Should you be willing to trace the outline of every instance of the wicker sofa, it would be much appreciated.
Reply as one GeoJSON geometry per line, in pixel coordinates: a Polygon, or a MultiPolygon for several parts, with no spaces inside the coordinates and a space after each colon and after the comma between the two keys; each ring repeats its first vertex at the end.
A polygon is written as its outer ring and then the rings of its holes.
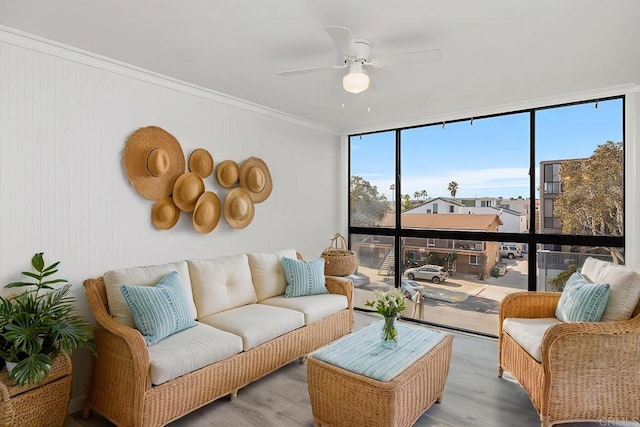
{"type": "Polygon", "coordinates": [[[582,268],[583,275],[591,282],[610,284],[611,289],[602,320],[597,322],[560,322],[556,317],[556,310],[561,294],[552,292],[519,292],[508,295],[501,303],[499,317],[499,359],[498,376],[502,377],[504,371],[510,372],[526,391],[540,417],[542,427],[547,427],[558,423],[590,421],[611,425],[616,421],[628,422],[640,420],[640,278],[639,274],[620,266],[588,258],[582,268]]]}
{"type": "Polygon", "coordinates": [[[294,249],[270,253],[242,254],[210,260],[191,260],[168,264],[109,271],[102,277],[85,280],[84,285],[91,308],[99,326],[94,334],[99,353],[94,364],[92,383],[83,412],[85,419],[93,409],[119,426],[161,426],[223,396],[234,397],[240,388],[300,357],[303,362],[308,353],[350,332],[353,325],[353,284],[348,280],[336,277],[325,277],[325,285],[330,293],[289,298],[283,295],[287,284],[281,264],[282,257],[300,258],[294,249]],[[193,315],[198,325],[171,335],[157,343],[148,346],[123,303],[120,288],[123,284],[152,285],[169,271],[177,271],[183,283],[188,283],[190,288],[185,291],[193,300],[193,315]]]}

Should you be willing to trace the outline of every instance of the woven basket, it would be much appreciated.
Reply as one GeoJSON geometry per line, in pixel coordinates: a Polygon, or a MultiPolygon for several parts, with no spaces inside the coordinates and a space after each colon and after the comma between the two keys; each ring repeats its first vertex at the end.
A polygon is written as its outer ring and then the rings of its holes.
{"type": "Polygon", "coordinates": [[[337,233],[332,240],[330,246],[322,252],[322,257],[325,261],[325,275],[334,276],[347,276],[353,274],[357,268],[357,259],[355,253],[347,249],[346,239],[341,234],[337,233]]]}

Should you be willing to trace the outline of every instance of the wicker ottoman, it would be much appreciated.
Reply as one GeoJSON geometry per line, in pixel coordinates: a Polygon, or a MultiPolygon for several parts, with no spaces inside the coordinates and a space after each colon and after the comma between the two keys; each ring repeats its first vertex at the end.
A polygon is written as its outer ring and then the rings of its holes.
{"type": "MultiPolygon", "coordinates": [[[[342,338],[331,344],[311,354],[308,359],[308,385],[315,427],[323,425],[335,427],[361,425],[370,427],[379,426],[410,426],[435,402],[441,400],[449,368],[452,349],[452,335],[421,328],[399,325],[399,345],[394,349],[371,350],[372,346],[379,346],[381,323],[376,323],[342,338]],[[336,365],[349,366],[349,362],[341,363],[339,353],[341,349],[344,356],[346,348],[350,354],[346,359],[360,361],[368,356],[374,356],[378,353],[388,358],[380,360],[381,365],[388,364],[389,356],[395,359],[410,360],[411,354],[400,357],[401,352],[413,353],[414,361],[399,367],[399,374],[388,381],[381,381],[336,365]],[[437,343],[428,344],[421,349],[414,339],[410,339],[413,347],[406,350],[407,343],[403,344],[403,338],[410,329],[438,335],[435,339],[437,343]],[[328,354],[335,356],[331,363],[320,359],[328,354]]],[[[379,369],[370,364],[369,368],[374,370],[379,369]]]]}

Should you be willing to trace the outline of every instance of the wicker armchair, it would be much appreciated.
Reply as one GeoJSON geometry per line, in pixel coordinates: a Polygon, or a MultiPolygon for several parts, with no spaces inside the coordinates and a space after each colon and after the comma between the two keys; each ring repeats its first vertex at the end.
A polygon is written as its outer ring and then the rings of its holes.
{"type": "Polygon", "coordinates": [[[615,420],[627,422],[640,420],[640,301],[636,307],[630,320],[616,322],[562,323],[550,327],[543,336],[541,350],[541,363],[534,359],[502,329],[504,318],[555,318],[555,309],[560,297],[560,293],[540,292],[518,292],[507,296],[501,303],[499,318],[499,361],[498,376],[502,377],[503,371],[509,371],[527,392],[540,418],[542,427],[564,422],[596,421],[609,423],[615,420]]]}

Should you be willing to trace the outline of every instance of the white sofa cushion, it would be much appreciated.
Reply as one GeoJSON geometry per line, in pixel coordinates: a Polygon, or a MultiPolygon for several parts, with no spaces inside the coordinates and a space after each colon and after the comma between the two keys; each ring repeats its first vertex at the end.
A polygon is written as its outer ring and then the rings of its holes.
{"type": "Polygon", "coordinates": [[[295,248],[269,253],[251,253],[247,254],[253,280],[253,283],[258,301],[261,301],[268,298],[284,294],[287,283],[282,265],[282,258],[284,257],[296,259],[297,255],[295,248]]]}
{"type": "Polygon", "coordinates": [[[304,316],[302,312],[261,304],[250,304],[205,317],[199,320],[204,323],[242,337],[244,351],[248,350],[293,330],[304,326],[304,316]]]}
{"type": "Polygon", "coordinates": [[[348,304],[346,296],[334,294],[319,294],[317,295],[295,297],[286,297],[282,295],[266,299],[259,303],[269,305],[300,311],[304,314],[305,326],[318,321],[347,308],[348,304]]]}
{"type": "Polygon", "coordinates": [[[538,362],[541,362],[541,348],[542,340],[546,331],[552,326],[563,322],[555,318],[506,318],[503,323],[503,330],[538,362]]]}
{"type": "Polygon", "coordinates": [[[622,265],[618,265],[593,258],[589,256],[585,261],[581,269],[581,274],[587,278],[590,282],[606,284],[610,284],[609,296],[601,321],[615,321],[626,320],[630,318],[637,304],[640,297],[640,275],[634,271],[629,269],[622,265]]]}
{"type": "Polygon", "coordinates": [[[120,323],[130,327],[135,328],[135,323],[131,312],[124,298],[120,289],[121,285],[146,286],[153,286],[165,276],[172,271],[177,271],[182,283],[189,308],[189,312],[194,320],[197,315],[196,307],[194,301],[191,282],[186,260],[179,262],[149,266],[137,267],[113,270],[109,271],[104,274],[104,280],[109,308],[112,318],[120,323]]]}
{"type": "Polygon", "coordinates": [[[198,322],[195,327],[176,333],[153,345],[148,347],[151,369],[151,381],[154,385],[158,385],[213,363],[217,362],[241,352],[242,348],[242,339],[238,336],[198,322]]]}
{"type": "Polygon", "coordinates": [[[233,255],[235,256],[222,257],[210,260],[189,260],[188,264],[194,298],[197,309],[198,320],[213,314],[248,304],[252,304],[257,302],[256,294],[252,282],[251,272],[246,254],[233,255]]]}

